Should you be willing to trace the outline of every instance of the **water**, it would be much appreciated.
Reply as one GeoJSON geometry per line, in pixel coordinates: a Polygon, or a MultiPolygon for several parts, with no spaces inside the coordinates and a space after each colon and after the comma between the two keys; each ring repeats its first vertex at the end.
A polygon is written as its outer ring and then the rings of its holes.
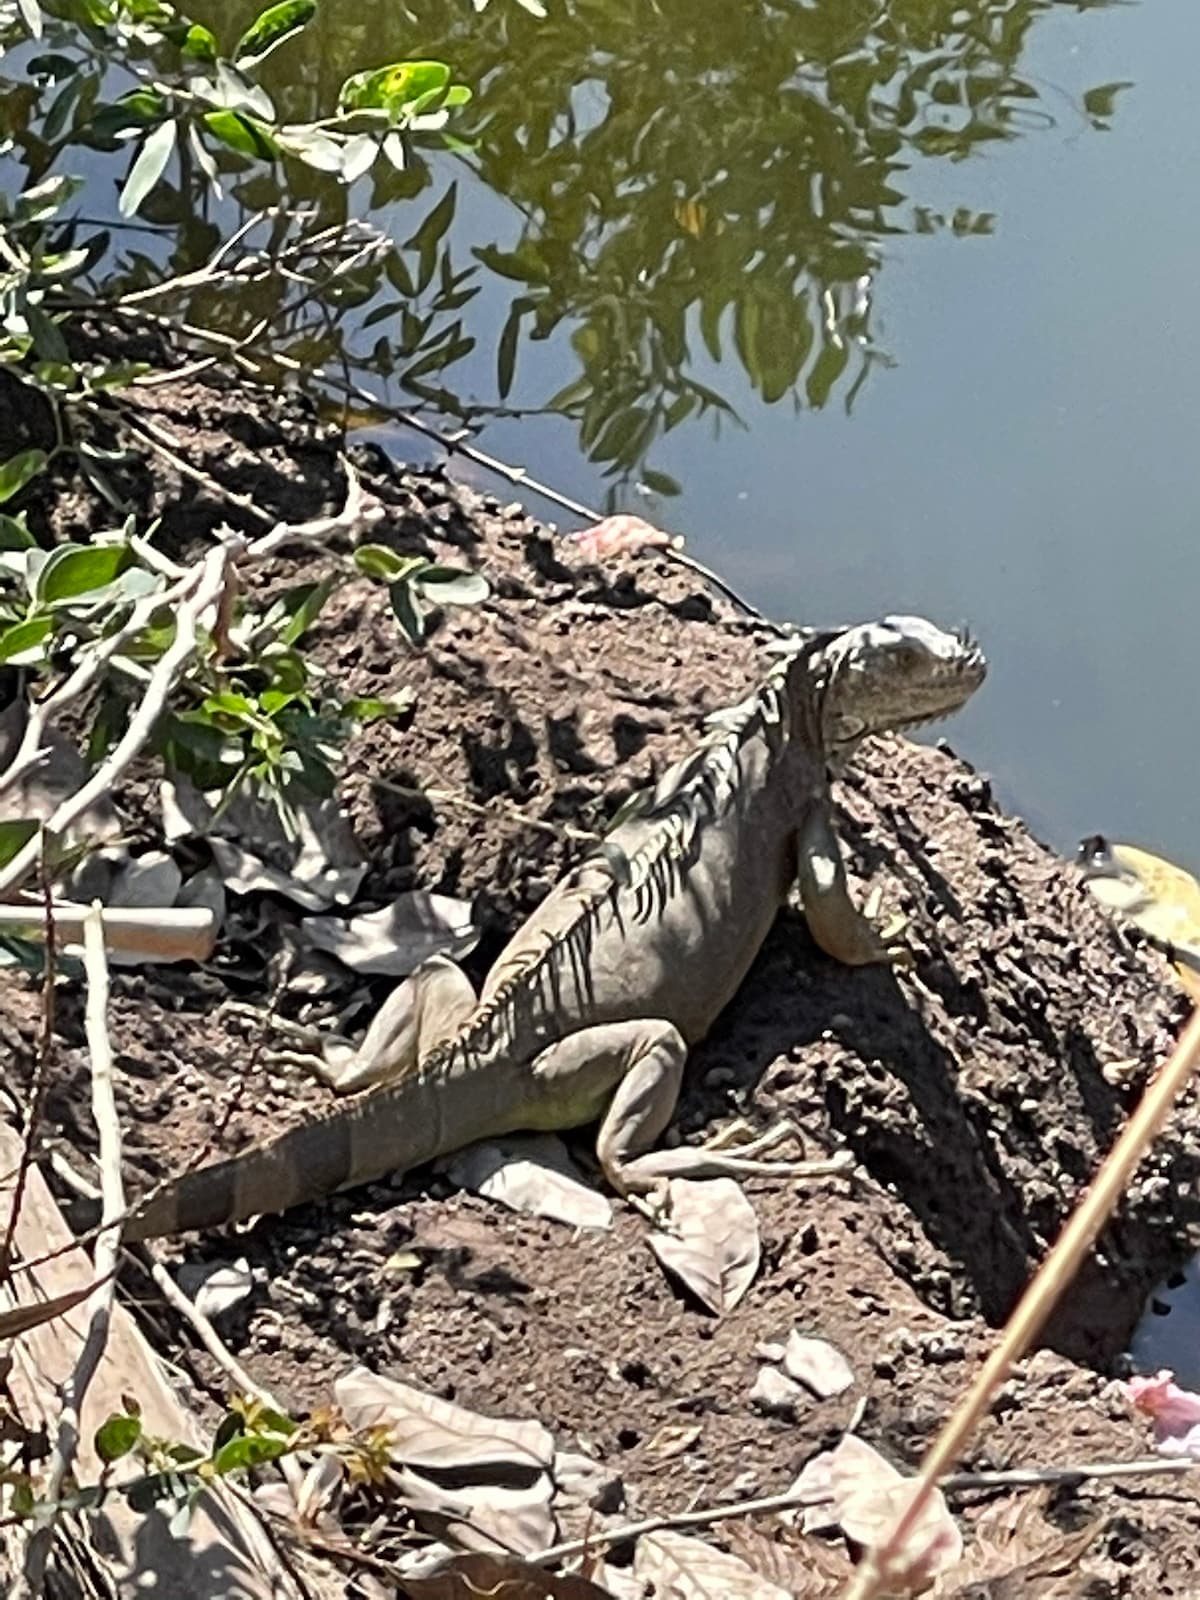
{"type": "Polygon", "coordinates": [[[398,238],[408,235],[450,181],[458,185],[448,248],[481,291],[458,315],[475,346],[435,380],[464,401],[495,407],[503,327],[523,294],[509,406],[537,408],[572,383],[568,412],[492,420],[480,442],[587,503],[636,509],[686,533],[690,546],[772,614],[816,622],[907,609],[974,626],[994,663],[988,686],[951,730],[956,744],[996,777],[1000,793],[1060,849],[1099,830],[1200,867],[1188,794],[1195,781],[1190,667],[1200,563],[1197,345],[1200,302],[1192,291],[1200,230],[1193,198],[1200,140],[1190,109],[1200,18],[1193,0],[1095,6],[1016,0],[766,3],[742,11],[711,0],[574,0],[540,24],[502,0],[476,20],[461,3],[398,8],[370,42],[349,0],[325,0],[318,24],[279,55],[274,86],[298,115],[362,61],[438,53],[478,90],[478,154],[435,162],[433,190],[373,210],[398,238]],[[702,384],[738,415],[691,414],[664,435],[661,423],[702,384]],[[638,490],[658,473],[677,480],[676,497],[638,490]]]}

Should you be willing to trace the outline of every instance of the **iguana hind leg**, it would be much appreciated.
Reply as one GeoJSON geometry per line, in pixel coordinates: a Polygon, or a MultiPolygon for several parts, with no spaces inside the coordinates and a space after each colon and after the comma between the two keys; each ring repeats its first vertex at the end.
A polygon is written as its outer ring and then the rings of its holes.
{"type": "Polygon", "coordinates": [[[339,1093],[350,1093],[398,1079],[461,1029],[477,1005],[477,997],[467,976],[450,958],[438,955],[428,959],[394,989],[382,1005],[358,1049],[344,1063],[316,1065],[317,1075],[339,1093]]]}
{"type": "Polygon", "coordinates": [[[909,964],[913,958],[896,931],[881,934],[867,917],[858,911],[851,898],[841,847],[833,827],[827,804],[814,806],[799,835],[797,876],[806,918],[815,942],[828,954],[845,965],[863,965],[875,963],[909,964]]]}
{"type": "Polygon", "coordinates": [[[585,1028],[545,1048],[530,1068],[541,1102],[531,1101],[533,1119],[526,1125],[565,1128],[591,1120],[611,1092],[596,1139],[596,1154],[606,1177],[619,1194],[649,1193],[667,1178],[760,1175],[783,1176],[817,1176],[844,1169],[845,1160],[813,1162],[765,1161],[690,1145],[656,1152],[652,1148],[674,1115],[687,1055],[687,1045],[674,1025],[660,1019],[639,1019],[585,1028]]]}

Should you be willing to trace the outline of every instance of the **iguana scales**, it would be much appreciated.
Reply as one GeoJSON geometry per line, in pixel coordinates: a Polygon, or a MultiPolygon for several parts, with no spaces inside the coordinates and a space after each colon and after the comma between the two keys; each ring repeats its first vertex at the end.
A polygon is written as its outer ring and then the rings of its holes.
{"type": "Polygon", "coordinates": [[[663,1176],[753,1170],[747,1158],[690,1148],[652,1151],[673,1114],[689,1047],[703,1037],[743,980],[791,886],[797,882],[812,935],[826,953],[849,965],[891,960],[898,953],[853,906],[831,817],[829,780],[865,735],[911,727],[954,712],[984,679],[985,658],[965,633],[948,634],[919,618],[896,616],[850,628],[798,634],[783,642],[755,695],[713,718],[702,746],[672,768],[596,852],[571,869],[511,939],[476,998],[467,976],[445,957],[429,960],[391,993],[334,1088],[368,1091],[318,1118],[219,1163],[184,1173],[146,1201],[124,1228],[127,1240],[210,1227],[280,1210],[435,1159],[479,1139],[520,1130],[564,1130],[601,1119],[596,1147],[601,1168],[618,1193],[650,1190],[663,1176]]]}

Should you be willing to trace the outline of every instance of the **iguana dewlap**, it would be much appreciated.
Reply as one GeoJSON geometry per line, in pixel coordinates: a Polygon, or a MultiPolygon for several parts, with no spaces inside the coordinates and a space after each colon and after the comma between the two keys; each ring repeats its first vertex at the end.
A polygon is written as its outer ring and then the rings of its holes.
{"type": "Polygon", "coordinates": [[[985,658],[968,638],[904,616],[789,639],[754,696],[716,717],[700,749],[668,771],[644,805],[609,834],[604,849],[570,871],[514,935],[476,997],[466,976],[445,957],[426,962],[390,995],[335,1088],[367,1091],[317,1119],[214,1165],[182,1174],[134,1215],[124,1234],[133,1239],[214,1226],[289,1207],[429,1161],[480,1139],[519,1130],[564,1130],[600,1119],[596,1154],[617,1192],[646,1191],[663,1177],[753,1170],[747,1160],[691,1148],[653,1151],[674,1112],[689,1046],[703,1037],[742,981],[793,884],[798,883],[812,936],[825,952],[848,965],[892,960],[898,952],[853,906],[831,817],[829,777],[867,734],[912,727],[955,711],[985,678],[985,658]]]}

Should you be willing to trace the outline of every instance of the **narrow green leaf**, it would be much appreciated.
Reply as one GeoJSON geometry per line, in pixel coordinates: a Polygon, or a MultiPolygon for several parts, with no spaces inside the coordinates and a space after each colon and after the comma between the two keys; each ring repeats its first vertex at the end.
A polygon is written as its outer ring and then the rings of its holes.
{"type": "Polygon", "coordinates": [[[13,819],[0,821],[0,867],[6,866],[36,833],[40,825],[36,819],[13,819]]]}
{"type": "Polygon", "coordinates": [[[49,458],[44,450],[30,449],[22,452],[0,465],[0,503],[4,503],[18,494],[33,477],[45,467],[49,458]]]}
{"type": "Polygon", "coordinates": [[[121,215],[127,218],[135,215],[146,197],[160,179],[175,149],[177,125],[173,119],[164,122],[147,135],[136,158],[131,167],[119,199],[118,208],[121,215]]]}
{"type": "Polygon", "coordinates": [[[228,147],[241,154],[273,162],[279,155],[279,146],[266,126],[249,114],[228,109],[221,109],[203,114],[202,121],[210,133],[228,147]]]}
{"type": "Polygon", "coordinates": [[[42,36],[43,28],[43,20],[40,7],[36,0],[17,0],[18,9],[29,35],[36,40],[42,36]]]}
{"type": "Polygon", "coordinates": [[[142,1431],[140,1419],[136,1416],[123,1414],[112,1414],[98,1428],[94,1436],[94,1448],[102,1463],[108,1465],[129,1454],[138,1443],[142,1431]]]}
{"type": "Polygon", "coordinates": [[[388,547],[380,544],[363,544],[355,550],[353,559],[357,568],[366,575],[390,582],[411,575],[415,569],[428,565],[424,558],[400,556],[388,547]]]}
{"type": "Polygon", "coordinates": [[[293,646],[313,624],[336,586],[336,578],[331,576],[315,584],[301,586],[283,598],[289,620],[280,634],[281,642],[293,646]]]}
{"type": "Polygon", "coordinates": [[[302,30],[317,12],[316,0],[281,0],[259,14],[234,47],[233,60],[243,67],[257,64],[288,38],[302,30]]]}
{"type": "Polygon", "coordinates": [[[667,474],[651,468],[644,468],[641,474],[641,481],[650,491],[666,496],[678,496],[681,492],[681,485],[674,478],[667,474]]]}
{"type": "Polygon", "coordinates": [[[42,659],[45,653],[42,647],[53,630],[54,620],[49,613],[41,613],[15,624],[0,634],[0,662],[16,665],[21,665],[42,659]]]}
{"type": "Polygon", "coordinates": [[[72,600],[105,587],[116,579],[133,558],[125,545],[105,545],[101,546],[62,546],[50,553],[38,575],[35,590],[35,599],[44,606],[72,600]]]}
{"type": "Polygon", "coordinates": [[[412,583],[405,581],[399,581],[389,585],[389,594],[393,611],[402,630],[411,643],[419,643],[424,634],[424,615],[412,583]]]}
{"type": "Polygon", "coordinates": [[[28,303],[25,308],[25,316],[33,337],[35,350],[43,359],[68,369],[69,373],[67,387],[74,373],[70,369],[70,353],[56,319],[46,314],[39,305],[28,303]]]}
{"type": "Polygon", "coordinates": [[[511,308],[500,338],[497,354],[497,372],[498,392],[501,400],[506,400],[511,390],[514,379],[516,362],[523,312],[521,304],[517,302],[511,308]]]}

